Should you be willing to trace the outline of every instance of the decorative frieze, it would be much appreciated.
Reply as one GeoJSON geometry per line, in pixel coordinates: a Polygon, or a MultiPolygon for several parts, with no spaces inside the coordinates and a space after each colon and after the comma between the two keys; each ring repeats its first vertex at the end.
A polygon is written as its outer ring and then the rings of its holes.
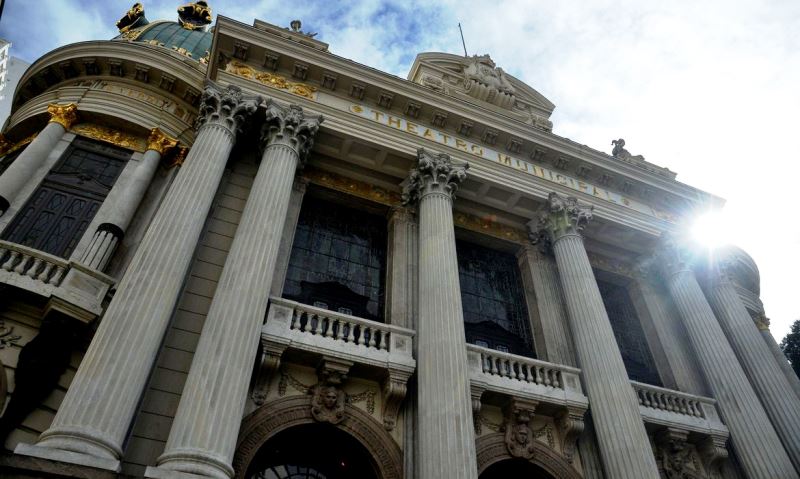
{"type": "Polygon", "coordinates": [[[70,130],[74,134],[114,145],[123,148],[139,152],[146,151],[148,144],[148,140],[128,133],[93,123],[82,123],[72,127],[70,130]]]}
{"type": "Polygon", "coordinates": [[[246,64],[240,62],[236,60],[232,60],[225,66],[225,71],[234,75],[256,81],[268,87],[281,90],[285,90],[295,95],[311,99],[314,99],[317,87],[303,83],[292,82],[281,76],[271,73],[258,70],[246,64]]]}

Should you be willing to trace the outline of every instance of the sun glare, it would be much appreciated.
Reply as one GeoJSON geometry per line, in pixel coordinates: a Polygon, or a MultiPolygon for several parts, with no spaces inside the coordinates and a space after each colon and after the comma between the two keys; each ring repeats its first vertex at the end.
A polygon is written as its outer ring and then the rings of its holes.
{"type": "Polygon", "coordinates": [[[710,248],[712,248],[729,243],[732,239],[731,235],[732,231],[727,217],[722,212],[708,212],[697,218],[692,227],[691,233],[693,238],[698,242],[710,248]]]}

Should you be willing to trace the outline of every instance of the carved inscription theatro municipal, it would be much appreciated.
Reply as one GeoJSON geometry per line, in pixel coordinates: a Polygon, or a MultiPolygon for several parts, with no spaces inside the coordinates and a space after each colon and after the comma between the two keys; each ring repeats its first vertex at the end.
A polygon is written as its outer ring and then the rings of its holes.
{"type": "Polygon", "coordinates": [[[548,181],[559,184],[594,197],[603,200],[667,221],[676,222],[675,217],[671,214],[584,181],[559,173],[524,160],[507,155],[487,147],[460,138],[450,134],[409,121],[405,119],[358,104],[349,104],[348,111],[359,116],[403,132],[460,150],[466,153],[507,166],[548,181]]]}

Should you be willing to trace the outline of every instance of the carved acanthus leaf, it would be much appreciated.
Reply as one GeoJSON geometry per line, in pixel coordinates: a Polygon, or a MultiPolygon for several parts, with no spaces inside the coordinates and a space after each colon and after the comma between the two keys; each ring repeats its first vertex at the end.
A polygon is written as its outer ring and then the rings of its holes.
{"type": "Polygon", "coordinates": [[[574,459],[577,446],[577,441],[585,427],[584,418],[585,410],[577,409],[566,409],[557,417],[557,424],[560,430],[560,435],[562,439],[562,448],[563,454],[568,461],[572,463],[574,459]]]}
{"type": "Polygon", "coordinates": [[[238,134],[249,117],[256,111],[261,98],[253,97],[245,97],[240,88],[231,85],[224,89],[210,82],[206,86],[203,93],[196,123],[198,129],[206,125],[216,124],[225,128],[233,135],[238,134]]]}
{"type": "Polygon", "coordinates": [[[266,104],[265,122],[262,128],[261,144],[263,148],[276,143],[286,144],[297,151],[301,163],[305,162],[306,157],[313,146],[314,138],[323,120],[322,115],[310,116],[305,115],[302,108],[296,105],[282,106],[269,100],[266,104]]]}
{"type": "Polygon", "coordinates": [[[546,208],[541,214],[539,220],[539,230],[547,233],[552,242],[566,235],[572,235],[581,234],[586,225],[592,218],[593,205],[581,204],[575,197],[564,197],[552,191],[548,196],[546,208]]]}
{"type": "Polygon", "coordinates": [[[402,199],[404,204],[412,204],[418,202],[425,194],[437,192],[444,193],[454,198],[459,185],[466,179],[466,172],[470,165],[465,163],[461,165],[454,165],[449,155],[441,153],[433,153],[421,148],[417,151],[418,159],[417,166],[412,170],[404,188],[402,199]]]}
{"type": "Polygon", "coordinates": [[[395,427],[399,410],[407,391],[407,382],[410,375],[406,373],[391,372],[384,382],[383,389],[383,419],[385,429],[391,431],[395,427]]]}

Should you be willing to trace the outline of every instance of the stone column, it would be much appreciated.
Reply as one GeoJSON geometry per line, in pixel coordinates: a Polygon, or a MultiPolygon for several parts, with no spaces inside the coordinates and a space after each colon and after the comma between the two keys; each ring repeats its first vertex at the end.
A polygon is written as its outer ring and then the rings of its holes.
{"type": "Polygon", "coordinates": [[[436,479],[449,477],[463,479],[477,479],[477,467],[465,338],[452,213],[452,201],[458,186],[465,178],[468,165],[460,166],[453,165],[448,155],[436,154],[419,149],[417,166],[412,170],[404,191],[404,202],[418,204],[419,228],[418,294],[417,359],[419,470],[419,479],[436,479]]]}
{"type": "Polygon", "coordinates": [[[417,254],[417,225],[412,213],[408,208],[396,207],[391,210],[388,227],[388,247],[386,316],[391,324],[406,328],[416,329],[416,283],[417,266],[416,262],[417,254]]]}
{"type": "Polygon", "coordinates": [[[104,202],[97,214],[101,222],[97,229],[93,234],[92,239],[79,261],[88,267],[103,272],[111,259],[115,250],[125,233],[156,172],[162,156],[177,145],[177,140],[166,135],[157,128],[153,128],[149,137],[147,149],[133,172],[119,188],[113,188],[104,202]]]}
{"type": "Polygon", "coordinates": [[[270,294],[272,296],[281,297],[288,269],[295,234],[304,197],[309,181],[308,179],[301,177],[296,177],[294,181],[289,206],[283,228],[283,233],[280,244],[270,294]]]}
{"type": "Polygon", "coordinates": [[[741,465],[748,477],[754,479],[794,478],[798,477],[788,456],[763,407],[748,380],[733,350],[727,340],[690,267],[690,259],[686,250],[668,238],[657,253],[658,262],[665,282],[687,331],[698,361],[731,435],[731,442],[741,465]]]}
{"type": "MultiPolygon", "coordinates": [[[[532,330],[540,329],[543,344],[537,344],[537,354],[540,358],[553,363],[575,366],[576,362],[563,299],[557,268],[553,257],[540,245],[526,245],[519,253],[518,258],[522,275],[522,280],[526,290],[526,296],[533,296],[533,301],[528,301],[528,307],[531,312],[535,312],[540,324],[533,326],[532,330]]],[[[529,228],[536,228],[529,223],[529,228]]]]}
{"type": "Polygon", "coordinates": [[[64,134],[77,120],[77,105],[71,103],[66,105],[50,104],[47,109],[51,119],[47,125],[4,172],[0,178],[0,217],[7,211],[21,189],[44,163],[50,153],[64,134]]]}
{"type": "Polygon", "coordinates": [[[733,286],[731,274],[734,274],[731,262],[719,257],[712,266],[711,283],[708,290],[710,303],[723,330],[751,383],[796,469],[800,471],[800,399],[795,394],[784,374],[733,286]]]}
{"type": "Polygon", "coordinates": [[[19,453],[118,471],[124,442],[177,300],[193,254],[237,134],[247,117],[257,109],[257,102],[243,97],[242,92],[233,86],[224,91],[211,84],[205,88],[198,121],[197,140],[150,225],[122,279],[50,428],[41,435],[35,446],[21,444],[15,451],[19,453]]]}
{"type": "Polygon", "coordinates": [[[551,193],[548,198],[547,207],[539,222],[552,245],[558,269],[579,365],[582,369],[582,378],[589,398],[592,418],[605,470],[609,477],[637,479],[649,478],[658,479],[659,474],[646,431],[639,410],[638,401],[632,388],[584,246],[581,231],[591,217],[591,207],[579,204],[576,198],[551,193]]]}
{"type": "Polygon", "coordinates": [[[785,356],[782,350],[769,330],[769,319],[762,314],[755,319],[755,323],[762,336],[772,353],[775,359],[798,398],[800,398],[800,380],[785,356]]]}
{"type": "Polygon", "coordinates": [[[158,468],[148,468],[148,477],[173,477],[176,472],[226,479],[233,475],[232,461],[262,327],[267,308],[269,293],[292,190],[293,179],[299,164],[308,154],[323,117],[306,117],[301,108],[294,105],[284,107],[271,103],[267,107],[265,124],[262,133],[263,155],[205,322],[181,399],[164,452],[158,459],[158,468]]]}

